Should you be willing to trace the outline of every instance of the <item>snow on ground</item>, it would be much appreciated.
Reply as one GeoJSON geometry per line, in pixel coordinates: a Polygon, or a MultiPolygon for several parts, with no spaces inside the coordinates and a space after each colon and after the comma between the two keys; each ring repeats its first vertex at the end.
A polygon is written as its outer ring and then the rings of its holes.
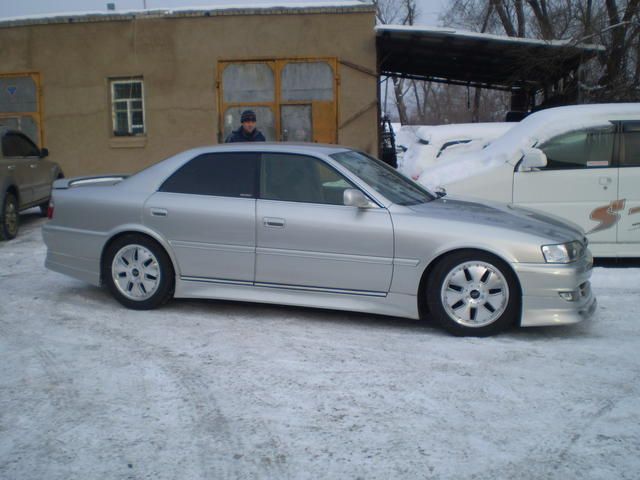
{"type": "Polygon", "coordinates": [[[640,268],[595,268],[593,283],[600,305],[595,319],[570,327],[519,329],[490,339],[459,339],[414,321],[370,315],[215,301],[174,301],[154,312],[126,311],[106,291],[46,270],[40,228],[44,220],[28,213],[18,239],[0,245],[0,479],[164,479],[508,479],[636,479],[640,468],[640,337],[640,268]]]}

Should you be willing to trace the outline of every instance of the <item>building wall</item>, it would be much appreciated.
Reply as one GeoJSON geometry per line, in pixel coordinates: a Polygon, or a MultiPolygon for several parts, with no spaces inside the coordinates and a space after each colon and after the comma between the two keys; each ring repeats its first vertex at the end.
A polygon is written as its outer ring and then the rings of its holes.
{"type": "MultiPolygon", "coordinates": [[[[49,148],[52,160],[59,162],[68,176],[113,172],[133,172],[185,149],[217,142],[218,125],[216,71],[218,61],[263,58],[332,57],[376,72],[374,12],[361,10],[347,13],[320,13],[225,15],[205,17],[143,17],[79,22],[0,26],[0,73],[39,72],[41,81],[43,129],[43,146],[49,148]],[[142,137],[113,137],[109,85],[110,77],[142,76],[144,80],[146,136],[142,137]]],[[[341,64],[339,68],[338,125],[351,121],[338,131],[338,143],[377,154],[377,77],[341,64]]]]}

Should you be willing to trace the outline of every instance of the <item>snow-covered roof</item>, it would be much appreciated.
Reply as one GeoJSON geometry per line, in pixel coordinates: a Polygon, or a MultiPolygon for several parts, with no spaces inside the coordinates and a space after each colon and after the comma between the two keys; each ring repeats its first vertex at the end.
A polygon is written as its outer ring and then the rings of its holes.
{"type": "Polygon", "coordinates": [[[207,7],[199,6],[189,7],[149,9],[134,9],[107,11],[82,11],[0,18],[0,27],[7,27],[44,24],[75,23],[83,23],[109,21],[119,21],[137,18],[162,18],[203,17],[233,15],[263,15],[305,13],[328,13],[373,12],[375,8],[370,0],[335,0],[333,1],[320,1],[298,2],[276,1],[218,4],[213,4],[207,7]]]}
{"type": "Polygon", "coordinates": [[[527,38],[518,38],[446,28],[424,26],[380,25],[375,27],[378,53],[380,60],[380,72],[384,75],[484,88],[490,88],[511,91],[515,86],[533,92],[567,77],[576,72],[579,66],[600,52],[604,48],[597,45],[585,45],[566,40],[547,41],[527,38]]]}
{"type": "Polygon", "coordinates": [[[417,137],[423,141],[439,145],[447,141],[458,140],[491,139],[498,137],[514,126],[516,123],[498,122],[485,122],[481,123],[465,123],[442,125],[429,125],[420,127],[416,133],[417,137]]]}
{"type": "Polygon", "coordinates": [[[602,51],[606,50],[604,46],[592,44],[578,44],[572,40],[545,40],[528,38],[512,37],[501,35],[490,34],[450,28],[412,25],[413,26],[401,25],[380,25],[375,27],[377,34],[381,35],[387,32],[405,33],[409,35],[414,34],[426,34],[448,36],[453,36],[461,38],[466,38],[478,40],[489,40],[501,42],[535,46],[538,45],[548,45],[564,47],[569,46],[573,46],[593,50],[602,51]]]}

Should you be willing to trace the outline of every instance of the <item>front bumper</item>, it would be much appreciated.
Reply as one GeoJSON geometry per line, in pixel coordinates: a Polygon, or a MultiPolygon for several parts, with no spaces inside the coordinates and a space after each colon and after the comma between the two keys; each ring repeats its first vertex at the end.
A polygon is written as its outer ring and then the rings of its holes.
{"type": "Polygon", "coordinates": [[[522,307],[521,326],[541,326],[575,324],[590,317],[596,312],[597,302],[591,288],[589,280],[592,272],[593,259],[590,253],[580,260],[571,264],[562,265],[556,264],[514,264],[513,266],[520,280],[522,291],[522,307]],[[567,301],[560,293],[573,298],[567,301]]]}

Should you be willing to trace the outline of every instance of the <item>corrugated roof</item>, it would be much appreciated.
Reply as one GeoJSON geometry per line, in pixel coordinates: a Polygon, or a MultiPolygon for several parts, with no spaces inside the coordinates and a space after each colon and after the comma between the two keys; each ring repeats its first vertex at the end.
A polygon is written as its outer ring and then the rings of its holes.
{"type": "Polygon", "coordinates": [[[273,2],[268,3],[215,5],[208,7],[183,7],[171,9],[124,10],[112,11],[73,12],[25,16],[0,19],[0,28],[35,25],[100,22],[113,21],[125,21],[133,19],[164,18],[207,17],[234,15],[267,15],[290,14],[342,13],[365,12],[375,12],[375,7],[370,0],[348,0],[344,1],[319,1],[291,3],[273,2]]]}
{"type": "Polygon", "coordinates": [[[376,26],[377,45],[381,75],[386,75],[440,82],[509,90],[516,85],[536,88],[553,83],[576,69],[581,64],[603,50],[600,45],[584,45],[565,40],[549,41],[493,35],[445,28],[389,25],[376,26]]]}

